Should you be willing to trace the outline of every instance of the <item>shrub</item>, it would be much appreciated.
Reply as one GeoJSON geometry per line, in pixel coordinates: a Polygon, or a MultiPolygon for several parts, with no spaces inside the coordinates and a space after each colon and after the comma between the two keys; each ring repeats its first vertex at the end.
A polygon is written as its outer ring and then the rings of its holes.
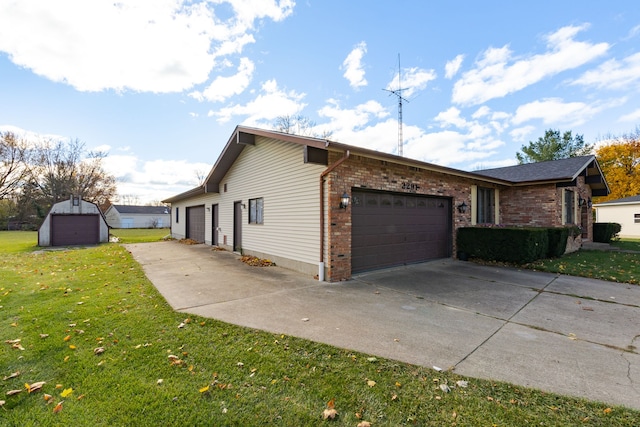
{"type": "Polygon", "coordinates": [[[613,223],[610,222],[606,223],[594,223],[593,228],[593,238],[594,242],[608,243],[617,238],[618,233],[621,231],[621,225],[618,223],[613,223]]]}
{"type": "MultiPolygon", "coordinates": [[[[465,256],[480,258],[486,260],[519,263],[526,263],[546,257],[549,250],[549,234],[547,228],[497,228],[475,227],[458,228],[457,237],[457,246],[459,253],[459,259],[465,256]]],[[[564,241],[566,246],[566,236],[564,241]]]]}
{"type": "Polygon", "coordinates": [[[567,244],[567,240],[570,234],[573,235],[575,234],[571,228],[563,227],[555,227],[551,228],[547,228],[548,238],[548,249],[546,255],[547,258],[554,258],[561,257],[565,253],[567,244]]]}

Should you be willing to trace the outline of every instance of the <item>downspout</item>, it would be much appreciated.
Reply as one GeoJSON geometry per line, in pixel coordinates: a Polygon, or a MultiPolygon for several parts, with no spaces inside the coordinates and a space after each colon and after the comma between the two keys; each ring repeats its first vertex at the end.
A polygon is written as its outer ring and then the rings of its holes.
{"type": "Polygon", "coordinates": [[[321,173],[320,178],[320,256],[318,278],[319,281],[324,281],[324,235],[325,223],[324,216],[325,212],[324,205],[324,185],[325,177],[350,157],[350,151],[346,150],[342,158],[341,158],[321,173]]]}

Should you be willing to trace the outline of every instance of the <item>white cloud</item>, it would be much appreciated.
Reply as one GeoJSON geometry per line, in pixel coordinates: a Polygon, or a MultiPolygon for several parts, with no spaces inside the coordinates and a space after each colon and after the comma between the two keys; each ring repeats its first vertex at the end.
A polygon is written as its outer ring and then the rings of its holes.
{"type": "Polygon", "coordinates": [[[254,99],[243,105],[237,104],[222,108],[216,111],[210,111],[209,116],[217,117],[218,123],[226,123],[236,116],[243,116],[246,118],[241,122],[245,125],[254,126],[272,127],[270,125],[278,116],[287,115],[295,115],[301,112],[306,105],[302,101],[306,94],[293,91],[288,92],[279,88],[275,78],[264,83],[261,88],[261,93],[254,99]]]}
{"type": "Polygon", "coordinates": [[[437,77],[435,70],[428,70],[412,67],[403,71],[401,77],[396,73],[391,81],[387,85],[385,89],[391,91],[399,89],[399,82],[401,85],[402,93],[402,97],[409,98],[417,91],[425,89],[427,86],[428,82],[435,80],[437,77]]]}
{"type": "Polygon", "coordinates": [[[637,109],[632,112],[628,114],[624,115],[617,120],[620,122],[640,122],[640,109],[637,109]]]}
{"type": "Polygon", "coordinates": [[[461,66],[464,59],[464,55],[459,53],[454,59],[447,62],[445,66],[445,78],[450,79],[454,77],[458,72],[461,66]]]}
{"type": "Polygon", "coordinates": [[[535,129],[536,131],[536,127],[531,125],[526,125],[528,126],[519,127],[512,130],[509,134],[512,138],[513,140],[517,142],[521,142],[526,141],[527,137],[527,135],[530,135],[535,129]]]}
{"type": "Polygon", "coordinates": [[[116,178],[119,195],[135,196],[141,204],[164,199],[188,190],[199,185],[197,173],[207,174],[211,168],[211,164],[203,163],[191,163],[184,160],[157,160],[141,161],[136,155],[109,155],[103,161],[104,169],[116,178]]]}
{"type": "Polygon", "coordinates": [[[512,57],[512,53],[507,46],[487,49],[477,61],[473,69],[464,73],[454,85],[452,96],[452,101],[457,104],[466,105],[475,105],[516,92],[560,72],[576,68],[606,53],[610,46],[606,43],[595,44],[573,40],[577,33],[585,29],[586,25],[564,27],[546,37],[548,52],[518,59],[512,57]]]}
{"type": "Polygon", "coordinates": [[[636,53],[625,58],[621,61],[614,59],[608,60],[593,70],[587,71],[578,78],[570,84],[577,85],[582,85],[596,87],[602,89],[628,90],[640,87],[640,53],[636,53]]]}
{"type": "Polygon", "coordinates": [[[0,50],[7,53],[11,61],[53,81],[66,83],[81,91],[101,91],[106,89],[144,91],[159,93],[183,91],[206,81],[217,60],[223,60],[225,55],[241,52],[244,46],[253,42],[254,22],[263,18],[280,21],[292,13],[294,2],[289,0],[230,0],[200,1],[178,0],[122,0],[118,2],[99,0],[88,2],[84,0],[69,0],[62,2],[31,0],[0,2],[0,50]],[[215,14],[225,12],[228,16],[223,19],[215,14]]]}
{"type": "Polygon", "coordinates": [[[348,55],[343,62],[342,67],[345,70],[343,76],[348,80],[351,87],[356,88],[366,86],[368,83],[365,77],[365,72],[362,63],[362,59],[367,50],[366,42],[360,42],[348,55]]]}
{"type": "Polygon", "coordinates": [[[228,77],[219,76],[215,78],[213,82],[202,92],[194,91],[188,95],[200,101],[205,100],[216,102],[220,102],[224,101],[230,97],[242,93],[248,86],[252,79],[253,73],[255,69],[254,63],[249,58],[241,58],[239,67],[235,75],[228,77]]]}
{"type": "Polygon", "coordinates": [[[624,99],[613,100],[607,103],[597,103],[589,104],[582,102],[565,102],[561,99],[557,98],[546,98],[548,99],[538,100],[522,105],[518,107],[514,116],[512,122],[517,125],[536,119],[540,119],[546,125],[563,124],[569,126],[573,126],[580,125],[586,122],[595,115],[606,108],[619,105],[624,102],[624,99]]]}

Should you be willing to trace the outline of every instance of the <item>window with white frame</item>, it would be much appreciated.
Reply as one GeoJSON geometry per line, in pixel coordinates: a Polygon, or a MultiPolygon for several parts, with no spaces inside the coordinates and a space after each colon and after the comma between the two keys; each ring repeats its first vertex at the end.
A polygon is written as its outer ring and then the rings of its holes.
{"type": "Polygon", "coordinates": [[[634,214],[634,223],[640,223],[640,214],[634,214]]]}
{"type": "Polygon", "coordinates": [[[249,199],[249,224],[263,224],[263,198],[257,198],[253,199],[249,199]]]}

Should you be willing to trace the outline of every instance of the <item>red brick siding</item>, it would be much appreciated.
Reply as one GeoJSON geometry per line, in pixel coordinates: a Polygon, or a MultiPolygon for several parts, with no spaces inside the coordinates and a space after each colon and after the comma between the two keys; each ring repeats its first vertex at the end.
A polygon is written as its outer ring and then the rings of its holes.
{"type": "MultiPolygon", "coordinates": [[[[327,279],[333,281],[345,280],[351,277],[351,209],[339,209],[341,195],[345,192],[351,195],[351,188],[365,188],[378,190],[446,197],[452,199],[453,255],[457,254],[455,245],[457,228],[471,226],[471,208],[464,214],[458,213],[457,206],[464,202],[471,207],[471,185],[500,188],[500,223],[505,225],[560,226],[562,221],[562,202],[561,191],[567,188],[578,192],[586,201],[591,195],[590,188],[584,184],[584,177],[578,177],[578,187],[556,188],[556,184],[550,184],[515,187],[500,186],[470,179],[359,156],[352,155],[327,176],[328,208],[328,240],[327,279]],[[403,183],[415,184],[420,187],[414,191],[403,189],[403,183]]],[[[342,157],[342,153],[331,152],[328,164],[332,164],[342,157]]],[[[589,219],[588,229],[591,234],[592,215],[588,215],[589,219]]]]}

